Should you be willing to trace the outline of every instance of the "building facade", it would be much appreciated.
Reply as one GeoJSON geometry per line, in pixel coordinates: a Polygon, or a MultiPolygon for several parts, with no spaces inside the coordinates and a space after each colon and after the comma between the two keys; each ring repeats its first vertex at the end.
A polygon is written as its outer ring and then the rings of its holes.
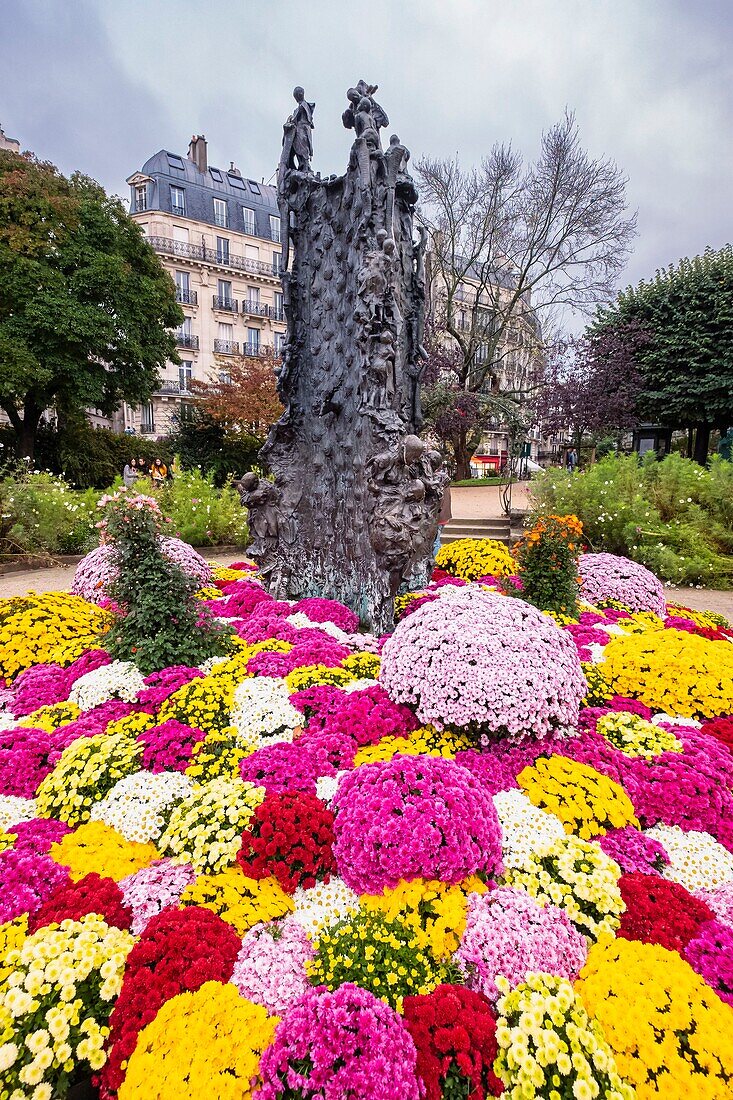
{"type": "Polygon", "coordinates": [[[1,125],[0,128],[0,149],[18,154],[20,153],[20,143],[17,139],[11,138],[6,136],[1,125]]]}
{"type": "Polygon", "coordinates": [[[244,177],[232,163],[228,170],[209,166],[206,139],[200,135],[193,137],[186,157],[162,149],[129,177],[131,215],[142,228],[174,283],[185,318],[175,337],[181,365],[169,363],[157,391],[145,406],[122,406],[122,430],[153,438],[165,435],[185,409],[191,379],[207,382],[223,374],[234,356],[279,356],[286,333],[281,280],[281,231],[275,188],[244,177]]]}
{"type": "MultiPolygon", "coordinates": [[[[466,335],[473,347],[473,359],[478,369],[486,374],[484,393],[510,396],[521,406],[527,406],[533,396],[540,376],[543,360],[542,332],[528,294],[516,311],[502,343],[493,353],[493,362],[489,364],[491,343],[492,310],[505,308],[504,301],[514,290],[513,286],[497,283],[487,292],[484,283],[465,274],[449,296],[436,264],[431,273],[431,311],[439,329],[446,329],[449,312],[455,329],[466,335]]],[[[498,415],[490,420],[471,461],[473,476],[489,476],[503,471],[509,458],[510,446],[510,426],[498,415]]],[[[530,423],[527,429],[522,457],[539,464],[544,450],[540,424],[530,423]]],[[[445,339],[449,345],[454,339],[446,332],[445,339]]]]}

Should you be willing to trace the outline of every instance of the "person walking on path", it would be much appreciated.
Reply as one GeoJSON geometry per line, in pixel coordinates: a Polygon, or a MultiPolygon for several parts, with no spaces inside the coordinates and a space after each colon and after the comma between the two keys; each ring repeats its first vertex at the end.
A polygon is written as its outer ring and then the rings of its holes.
{"type": "Polygon", "coordinates": [[[132,489],[138,476],[138,471],[136,459],[132,458],[129,463],[125,464],[123,472],[123,481],[126,489],[132,489]]]}
{"type": "Polygon", "coordinates": [[[168,471],[166,466],[160,458],[156,458],[151,468],[150,474],[153,486],[153,488],[158,489],[162,487],[167,478],[168,471]]]}
{"type": "Polygon", "coordinates": [[[573,447],[567,453],[566,460],[566,464],[568,472],[573,473],[577,465],[577,453],[573,447]]]}

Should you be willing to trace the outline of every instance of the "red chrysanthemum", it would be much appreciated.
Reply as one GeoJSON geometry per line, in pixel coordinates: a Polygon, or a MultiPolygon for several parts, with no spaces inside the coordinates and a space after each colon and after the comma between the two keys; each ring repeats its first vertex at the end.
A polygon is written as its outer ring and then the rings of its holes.
{"type": "Polygon", "coordinates": [[[733,716],[725,716],[716,718],[703,724],[701,728],[701,732],[713,737],[733,752],[733,716]]]}
{"type": "Polygon", "coordinates": [[[458,1096],[476,1100],[501,1094],[503,1085],[492,1069],[497,1054],[496,1027],[490,1003],[484,995],[459,986],[440,985],[428,995],[410,996],[404,998],[404,1019],[417,1049],[417,1071],[425,1086],[426,1100],[441,1100],[445,1097],[458,1096]],[[465,1091],[468,1084],[471,1091],[465,1091]]]}
{"type": "Polygon", "coordinates": [[[133,1053],[140,1030],[152,1020],[166,1001],[184,991],[195,991],[208,981],[229,982],[241,942],[233,928],[210,910],[197,907],[188,907],[182,910],[166,910],[153,917],[128,956],[121,991],[110,1018],[109,1056],[99,1078],[95,1079],[102,1100],[113,1100],[124,1078],[123,1066],[133,1053]]]}
{"type": "Polygon", "coordinates": [[[90,873],[78,881],[65,886],[58,890],[34,913],[29,916],[28,930],[31,934],[42,927],[69,919],[78,920],[90,913],[95,913],[102,917],[108,925],[126,930],[130,930],[133,912],[125,903],[122,891],[117,883],[113,879],[101,876],[97,873],[90,873]]]}
{"type": "Polygon", "coordinates": [[[334,817],[329,808],[313,794],[295,791],[269,794],[254,812],[248,828],[243,832],[241,849],[236,857],[246,876],[258,879],[274,875],[285,892],[292,893],[299,886],[306,888],[314,886],[318,880],[327,881],[336,868],[333,852],[334,835],[333,828],[334,817]]]}
{"type": "Polygon", "coordinates": [[[635,872],[622,875],[619,881],[622,896],[626,906],[617,935],[624,938],[658,944],[669,950],[675,950],[682,953],[692,939],[696,936],[701,925],[714,918],[714,914],[704,902],[690,894],[683,886],[657,876],[635,872]]]}

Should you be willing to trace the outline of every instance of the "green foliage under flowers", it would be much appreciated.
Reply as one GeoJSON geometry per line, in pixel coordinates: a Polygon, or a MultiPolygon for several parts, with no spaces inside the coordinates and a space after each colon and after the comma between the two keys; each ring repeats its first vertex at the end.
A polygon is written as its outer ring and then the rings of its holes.
{"type": "Polygon", "coordinates": [[[121,494],[110,499],[105,519],[106,537],[113,547],[115,563],[119,571],[118,578],[111,587],[110,596],[121,610],[105,639],[105,647],[113,658],[133,661],[144,674],[173,665],[197,665],[209,657],[228,652],[230,633],[212,619],[195,597],[197,583],[164,557],[159,548],[157,537],[161,527],[161,516],[156,502],[144,497],[121,494]]]}
{"type": "Polygon", "coordinates": [[[659,463],[652,454],[640,462],[636,456],[609,456],[583,471],[570,475],[558,469],[549,470],[532,485],[534,512],[574,513],[582,521],[585,538],[593,551],[605,551],[627,556],[648,567],[664,580],[679,584],[700,584],[721,588],[733,587],[733,465],[714,455],[707,469],[674,453],[659,463]]]}
{"type": "MultiPolygon", "coordinates": [[[[215,488],[213,474],[204,475],[199,469],[178,471],[172,481],[167,481],[155,495],[162,512],[171,522],[166,534],[173,535],[195,546],[203,546],[229,544],[245,546],[248,540],[247,510],[242,507],[238,493],[231,483],[227,482],[221,489],[215,488]]],[[[150,493],[153,485],[146,479],[139,479],[134,486],[137,492],[150,493]]]]}
{"type": "Polygon", "coordinates": [[[98,544],[98,533],[95,525],[98,519],[96,508],[98,495],[93,489],[80,492],[71,490],[63,480],[48,473],[35,473],[21,469],[15,476],[9,475],[0,480],[0,553],[76,554],[85,553],[98,544]]]}
{"type": "MultiPolygon", "coordinates": [[[[48,472],[35,472],[17,466],[0,479],[0,554],[84,554],[95,547],[99,540],[96,524],[99,518],[97,507],[101,494],[93,489],[73,490],[63,479],[48,472]]],[[[214,487],[212,476],[194,470],[180,472],[156,494],[164,516],[172,521],[165,532],[197,546],[234,545],[244,547],[248,541],[247,511],[241,506],[237,492],[230,483],[220,490],[214,487]]],[[[151,483],[144,478],[136,483],[136,490],[151,492],[151,483]]],[[[122,480],[118,476],[113,488],[119,488],[122,480]]]]}
{"type": "Polygon", "coordinates": [[[314,985],[322,984],[332,990],[347,982],[356,983],[399,1010],[404,996],[429,993],[440,983],[462,981],[452,964],[438,961],[427,948],[421,946],[413,930],[399,920],[387,920],[370,913],[360,913],[345,918],[323,932],[317,941],[315,958],[306,964],[309,978],[314,985]]]}

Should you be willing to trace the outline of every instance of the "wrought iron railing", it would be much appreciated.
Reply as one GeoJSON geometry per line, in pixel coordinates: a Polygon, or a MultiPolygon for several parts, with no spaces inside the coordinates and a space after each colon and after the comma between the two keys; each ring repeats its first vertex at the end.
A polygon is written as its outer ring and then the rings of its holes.
{"type": "Polygon", "coordinates": [[[281,274],[281,258],[269,263],[241,256],[226,254],[216,249],[159,236],[151,235],[147,240],[158,253],[184,258],[204,261],[273,278],[279,278],[281,274]]]}
{"type": "Polygon", "coordinates": [[[198,304],[197,292],[176,287],[176,301],[179,303],[194,306],[198,304]]]}
{"type": "Polygon", "coordinates": [[[232,298],[218,295],[213,295],[213,307],[217,309],[235,313],[237,313],[239,305],[238,301],[232,298]]]}
{"type": "Polygon", "coordinates": [[[214,352],[218,354],[236,355],[239,354],[239,343],[235,341],[231,341],[216,339],[214,341],[214,352]]]}
{"type": "Polygon", "coordinates": [[[252,300],[242,300],[242,314],[245,315],[260,316],[265,317],[269,316],[270,308],[268,305],[252,300]]]}
{"type": "Polygon", "coordinates": [[[175,335],[176,344],[180,347],[196,350],[199,350],[199,336],[188,333],[177,332],[175,335]]]}

